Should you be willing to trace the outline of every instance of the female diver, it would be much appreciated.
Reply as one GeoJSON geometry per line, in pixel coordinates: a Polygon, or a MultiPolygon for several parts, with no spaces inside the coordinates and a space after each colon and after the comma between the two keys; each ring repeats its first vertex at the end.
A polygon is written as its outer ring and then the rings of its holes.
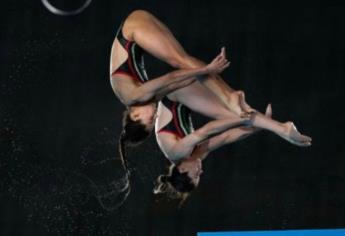
{"type": "Polygon", "coordinates": [[[218,74],[224,70],[228,65],[223,47],[221,54],[208,65],[187,54],[166,26],[148,12],[138,10],[130,14],[122,24],[112,46],[110,71],[112,88],[121,101],[127,106],[128,111],[124,115],[124,129],[121,135],[119,148],[122,160],[128,174],[125,145],[139,143],[145,139],[153,128],[156,114],[156,104],[164,95],[169,94],[159,105],[156,127],[156,136],[161,149],[172,163],[169,175],[159,177],[160,184],[156,192],[169,189],[174,189],[176,193],[185,195],[197,186],[201,171],[201,162],[209,152],[223,145],[236,141],[249,135],[259,128],[270,130],[293,144],[301,146],[311,146],[311,138],[300,134],[291,122],[281,123],[270,119],[270,106],[266,112],[266,116],[252,109],[245,101],[244,93],[240,91],[235,91],[224,82],[218,74]],[[147,76],[144,67],[143,54],[144,50],[174,67],[181,69],[150,81],[147,76]],[[211,118],[216,119],[194,132],[191,125],[178,125],[183,123],[188,124],[188,115],[182,115],[188,108],[211,118]],[[236,126],[251,126],[256,128],[245,128],[236,126]],[[206,75],[197,79],[193,76],[206,75]],[[169,109],[169,104],[176,104],[169,109]],[[165,107],[163,103],[168,103],[165,107]]]}
{"type": "MultiPolygon", "coordinates": [[[[157,184],[153,193],[161,193],[166,192],[172,197],[182,199],[181,203],[186,199],[191,191],[197,187],[202,173],[202,162],[210,152],[220,147],[244,138],[259,130],[252,125],[264,128],[262,124],[256,117],[256,113],[252,113],[249,117],[233,119],[222,119],[212,121],[194,131],[193,125],[191,119],[191,114],[189,109],[183,105],[166,97],[159,102],[155,127],[156,138],[160,148],[164,154],[172,164],[167,175],[160,175],[157,180],[157,184]]],[[[283,124],[276,122],[276,134],[282,136],[285,128],[290,126],[289,122],[283,124]]],[[[270,119],[272,112],[270,103],[266,109],[265,116],[270,119]]],[[[310,146],[310,143],[305,144],[310,146]]]]}
{"type": "MultiPolygon", "coordinates": [[[[216,74],[223,71],[229,64],[225,58],[225,49],[208,65],[188,55],[174,37],[167,27],[150,13],[140,10],[131,13],[122,24],[112,45],[110,69],[112,88],[121,101],[127,106],[128,111],[124,115],[124,130],[121,136],[121,143],[139,143],[148,137],[154,125],[154,119],[156,112],[156,101],[174,90],[177,101],[185,105],[194,111],[215,119],[243,117],[254,111],[245,101],[243,92],[233,90],[216,74]],[[151,80],[147,77],[144,66],[143,55],[143,50],[179,69],[181,69],[151,80]],[[194,76],[208,74],[196,80],[194,76]]],[[[284,137],[293,144],[302,145],[312,140],[308,137],[297,132],[293,135],[284,137]]],[[[260,119],[265,120],[265,116],[257,114],[260,119]]],[[[272,122],[268,118],[265,123],[272,122]]],[[[294,126],[291,122],[290,129],[294,126]]]]}

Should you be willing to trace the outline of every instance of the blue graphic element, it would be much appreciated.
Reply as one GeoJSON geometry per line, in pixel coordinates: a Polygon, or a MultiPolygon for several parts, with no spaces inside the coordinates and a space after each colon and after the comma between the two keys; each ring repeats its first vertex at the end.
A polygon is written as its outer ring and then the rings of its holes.
{"type": "Polygon", "coordinates": [[[331,236],[345,236],[345,229],[334,229],[330,230],[293,230],[261,231],[253,231],[231,232],[201,232],[196,235],[199,236],[279,236],[331,236]]]}

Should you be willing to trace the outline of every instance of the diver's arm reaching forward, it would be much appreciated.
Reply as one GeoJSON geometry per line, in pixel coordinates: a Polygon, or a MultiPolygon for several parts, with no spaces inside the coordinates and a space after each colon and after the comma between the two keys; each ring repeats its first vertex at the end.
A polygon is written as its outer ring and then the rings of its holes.
{"type": "Polygon", "coordinates": [[[160,100],[164,96],[177,89],[187,86],[192,83],[200,76],[205,75],[211,73],[220,73],[228,67],[230,63],[227,60],[221,52],[212,62],[205,66],[199,68],[183,69],[176,70],[159,77],[151,80],[145,83],[138,86],[131,81],[127,78],[115,78],[118,82],[117,86],[113,86],[114,91],[118,94],[121,100],[128,106],[142,104],[146,103],[153,100],[160,100]],[[120,86],[121,88],[120,90],[116,89],[120,86]]]}
{"type": "Polygon", "coordinates": [[[162,140],[166,146],[166,154],[168,158],[173,161],[177,161],[183,158],[186,158],[190,156],[197,145],[206,140],[225,131],[226,130],[240,126],[249,125],[251,121],[249,118],[233,118],[231,119],[215,120],[210,122],[188,135],[181,139],[177,139],[170,134],[165,136],[162,140]]]}

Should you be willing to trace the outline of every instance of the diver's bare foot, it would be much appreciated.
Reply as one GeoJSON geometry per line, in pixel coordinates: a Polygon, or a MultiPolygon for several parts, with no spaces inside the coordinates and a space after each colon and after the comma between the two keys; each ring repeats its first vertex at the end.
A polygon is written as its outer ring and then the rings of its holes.
{"type": "Polygon", "coordinates": [[[241,106],[241,104],[240,104],[233,99],[228,105],[229,110],[233,112],[242,118],[249,118],[258,111],[254,110],[256,109],[248,108],[246,109],[241,106]]]}
{"type": "MultiPolygon", "coordinates": [[[[266,108],[265,113],[264,115],[268,118],[271,118],[272,116],[272,107],[270,103],[269,103],[266,108]]],[[[256,132],[261,130],[263,129],[255,127],[249,126],[251,127],[243,127],[242,129],[244,130],[256,132]]],[[[251,112],[253,113],[249,113],[251,119],[255,119],[256,112],[251,112]]]]}
{"type": "Polygon", "coordinates": [[[250,113],[244,109],[243,110],[242,103],[242,99],[243,99],[240,91],[234,91],[236,92],[232,92],[229,96],[229,99],[227,105],[228,109],[233,112],[239,116],[243,118],[250,117],[245,113],[250,113]]]}
{"type": "Polygon", "coordinates": [[[254,112],[243,112],[245,111],[241,112],[240,117],[244,119],[253,119],[256,112],[252,111],[254,112]]]}
{"type": "Polygon", "coordinates": [[[300,133],[292,122],[286,122],[284,125],[286,131],[281,135],[280,136],[289,142],[295,145],[303,147],[311,146],[311,141],[312,141],[311,137],[304,135],[303,135],[300,133]]]}
{"type": "Polygon", "coordinates": [[[237,91],[238,96],[239,104],[242,110],[247,113],[251,113],[258,112],[254,109],[248,104],[247,103],[245,99],[245,93],[242,91],[237,91]]]}
{"type": "Polygon", "coordinates": [[[242,118],[250,118],[253,114],[257,112],[258,111],[252,108],[246,103],[245,98],[245,93],[242,91],[234,91],[236,92],[232,92],[229,97],[228,106],[229,110],[235,113],[241,117],[242,118]]]}

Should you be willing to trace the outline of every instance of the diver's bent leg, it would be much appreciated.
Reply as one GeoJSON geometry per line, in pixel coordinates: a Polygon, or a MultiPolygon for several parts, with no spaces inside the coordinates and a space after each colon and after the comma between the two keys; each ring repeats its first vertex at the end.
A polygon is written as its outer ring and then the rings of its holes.
{"type": "MultiPolygon", "coordinates": [[[[212,74],[205,79],[201,81],[203,85],[209,89],[219,97],[226,105],[230,110],[235,112],[236,114],[241,115],[244,113],[248,113],[255,112],[255,110],[249,106],[245,100],[245,95],[243,91],[237,91],[232,88],[217,74],[212,74]]],[[[188,55],[182,58],[184,59],[179,63],[184,65],[184,67],[200,67],[205,65],[205,63],[201,61],[196,58],[188,55]]]]}
{"type": "Polygon", "coordinates": [[[137,10],[130,14],[127,18],[124,24],[123,29],[123,33],[125,37],[136,42],[136,43],[146,51],[155,57],[163,61],[176,68],[181,68],[182,62],[184,57],[187,57],[187,54],[183,48],[168,28],[154,16],[146,11],[141,10],[137,10]]]}
{"type": "Polygon", "coordinates": [[[177,90],[173,92],[168,95],[169,99],[176,101],[183,104],[188,107],[192,110],[196,112],[211,118],[216,119],[222,119],[236,117],[238,118],[239,116],[233,112],[229,111],[226,106],[222,103],[220,99],[208,89],[203,86],[199,81],[195,81],[195,82],[188,86],[177,90]]]}
{"type": "MultiPolygon", "coordinates": [[[[140,11],[134,11],[126,20],[123,29],[123,33],[133,40],[146,51],[154,56],[176,68],[193,68],[205,66],[205,63],[187,54],[183,48],[166,26],[155,17],[146,11],[138,10],[140,11]]],[[[241,107],[241,103],[239,99],[239,95],[233,92],[235,91],[223,81],[221,79],[219,75],[210,75],[202,81],[203,85],[210,89],[229,109],[239,115],[242,114],[244,109],[241,107]]]]}

